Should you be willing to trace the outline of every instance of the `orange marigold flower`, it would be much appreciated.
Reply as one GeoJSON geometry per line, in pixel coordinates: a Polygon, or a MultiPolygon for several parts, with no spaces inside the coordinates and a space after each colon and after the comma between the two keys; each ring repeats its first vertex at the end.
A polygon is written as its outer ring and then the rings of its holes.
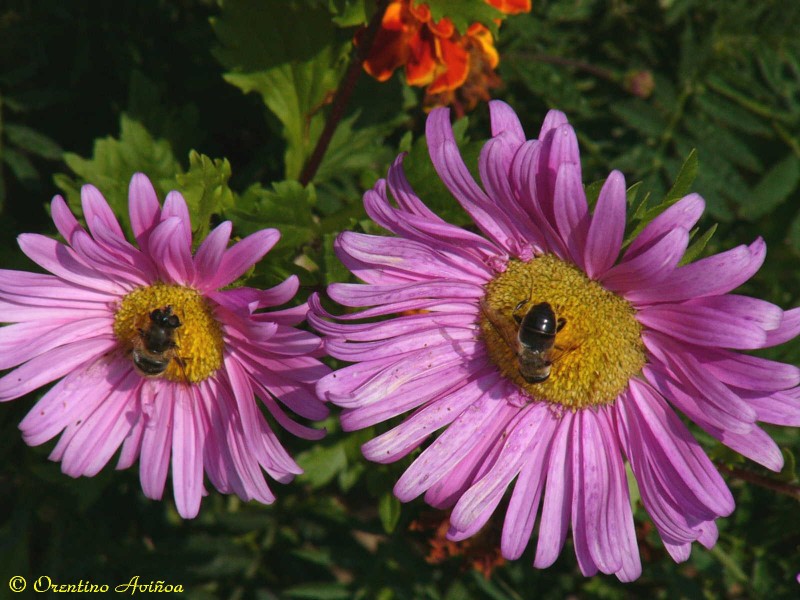
{"type": "MultiPolygon", "coordinates": [[[[494,70],[500,61],[491,32],[480,23],[473,23],[463,35],[458,32],[452,22],[445,17],[434,23],[429,7],[423,3],[418,4],[411,0],[393,0],[388,6],[373,42],[363,63],[365,70],[378,81],[386,81],[398,67],[404,67],[407,83],[414,86],[427,86],[424,104],[427,109],[446,104],[453,104],[459,114],[473,108],[479,100],[489,100],[488,90],[499,86],[500,82],[494,70]]],[[[484,0],[507,15],[530,11],[530,0],[484,0]]],[[[359,45],[364,29],[355,35],[355,44],[359,45]]]]}

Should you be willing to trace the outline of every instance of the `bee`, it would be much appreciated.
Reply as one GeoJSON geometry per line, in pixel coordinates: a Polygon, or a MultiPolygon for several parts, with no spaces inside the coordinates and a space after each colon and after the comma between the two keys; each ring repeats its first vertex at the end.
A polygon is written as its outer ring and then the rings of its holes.
{"type": "Polygon", "coordinates": [[[145,377],[156,377],[164,373],[173,359],[182,367],[182,361],[177,356],[176,352],[177,348],[174,338],[176,331],[182,324],[178,316],[173,314],[171,305],[163,308],[153,310],[149,316],[149,323],[147,327],[138,329],[138,334],[133,341],[132,360],[137,371],[145,377]]]}
{"type": "Polygon", "coordinates": [[[549,378],[552,364],[562,353],[562,349],[556,346],[556,336],[566,324],[566,320],[558,317],[549,303],[543,302],[532,305],[522,314],[529,300],[520,301],[511,313],[517,328],[512,327],[508,320],[482,300],[481,309],[490,323],[516,355],[520,375],[529,383],[541,383],[549,378]]]}

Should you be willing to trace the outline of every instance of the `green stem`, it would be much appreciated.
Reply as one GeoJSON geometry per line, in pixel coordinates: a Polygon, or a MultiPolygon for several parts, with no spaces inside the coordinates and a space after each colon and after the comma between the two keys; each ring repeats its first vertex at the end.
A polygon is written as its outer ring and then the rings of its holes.
{"type": "Polygon", "coordinates": [[[375,13],[369,23],[358,48],[354,48],[348,68],[336,92],[326,124],[309,159],[299,179],[300,183],[305,186],[312,181],[322,162],[325,153],[339,123],[344,116],[346,108],[362,70],[362,64],[372,45],[388,5],[388,0],[380,0],[375,13]]]}

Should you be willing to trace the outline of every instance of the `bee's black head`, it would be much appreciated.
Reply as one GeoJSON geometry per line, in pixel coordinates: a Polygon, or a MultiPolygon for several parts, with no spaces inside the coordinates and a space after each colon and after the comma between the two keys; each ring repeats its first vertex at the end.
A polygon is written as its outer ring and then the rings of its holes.
{"type": "Polygon", "coordinates": [[[162,309],[156,309],[150,313],[150,318],[153,323],[163,328],[177,329],[181,324],[180,320],[177,315],[172,314],[172,306],[167,306],[162,309]]]}

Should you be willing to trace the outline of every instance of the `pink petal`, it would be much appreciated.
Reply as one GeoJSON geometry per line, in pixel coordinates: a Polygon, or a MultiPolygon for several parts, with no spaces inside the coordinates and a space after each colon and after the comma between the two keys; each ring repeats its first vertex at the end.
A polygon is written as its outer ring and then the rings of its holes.
{"type": "Polygon", "coordinates": [[[148,241],[149,249],[154,261],[158,266],[165,281],[188,285],[194,280],[194,266],[191,254],[191,248],[185,243],[185,239],[182,233],[184,225],[178,217],[169,217],[157,225],[152,231],[148,241]]]}
{"type": "Polygon", "coordinates": [[[149,236],[152,230],[160,221],[160,208],[156,192],[149,179],[143,173],[135,173],[132,178],[129,187],[129,212],[132,230],[140,248],[147,250],[149,236]]]}
{"type": "Polygon", "coordinates": [[[591,279],[601,279],[614,264],[619,254],[623,239],[625,229],[626,213],[626,194],[624,177],[620,172],[615,170],[607,178],[601,190],[589,228],[584,255],[584,262],[587,274],[591,279]]]}
{"type": "Polygon", "coordinates": [[[146,391],[142,397],[142,409],[146,416],[145,427],[141,445],[140,462],[140,480],[143,492],[146,497],[156,500],[161,499],[166,481],[170,460],[170,453],[172,442],[173,415],[175,403],[175,393],[173,385],[154,381],[144,383],[151,386],[151,390],[146,391]]]}
{"type": "Polygon", "coordinates": [[[99,336],[82,340],[44,352],[0,378],[0,402],[11,400],[20,397],[77,369],[92,362],[117,345],[117,338],[106,336],[99,336]]]}
{"type": "Polygon", "coordinates": [[[574,417],[573,413],[566,411],[563,415],[552,438],[548,459],[546,487],[540,522],[538,542],[534,562],[535,568],[545,568],[553,564],[560,553],[565,541],[570,520],[572,491],[572,460],[570,447],[568,443],[573,425],[574,417]]]}
{"type": "Polygon", "coordinates": [[[110,235],[118,239],[125,240],[125,236],[116,217],[107,202],[98,189],[91,185],[84,185],[81,189],[81,202],[85,220],[93,236],[98,227],[104,227],[110,235]]]}
{"type": "Polygon", "coordinates": [[[206,281],[211,280],[216,274],[219,268],[231,234],[232,224],[230,221],[224,221],[210,232],[200,245],[194,257],[194,261],[196,272],[196,283],[205,291],[211,289],[206,285],[206,281]]]}
{"type": "Polygon", "coordinates": [[[625,253],[624,258],[629,260],[637,256],[650,247],[652,243],[678,227],[690,232],[702,215],[705,207],[705,202],[699,195],[693,193],[684,197],[651,221],[631,243],[625,253]]]}
{"type": "Polygon", "coordinates": [[[182,195],[176,191],[170,191],[165,199],[160,219],[162,222],[171,217],[177,217],[181,225],[180,234],[186,247],[191,249],[192,243],[192,238],[191,221],[187,204],[182,195]]]}
{"type": "Polygon", "coordinates": [[[637,304],[650,303],[676,302],[703,296],[709,296],[727,293],[751,278],[762,265],[766,254],[766,246],[763,239],[759,238],[749,246],[740,246],[677,268],[673,273],[656,285],[646,289],[629,291],[627,299],[637,304]]]}
{"type": "Polygon", "coordinates": [[[193,518],[198,514],[203,493],[203,472],[204,430],[202,422],[195,413],[194,405],[196,405],[197,388],[192,386],[176,389],[172,433],[172,469],[173,491],[177,509],[182,518],[193,518]]]}
{"type": "Polygon", "coordinates": [[[216,274],[206,284],[207,289],[216,289],[227,286],[241,276],[261,259],[279,240],[281,234],[275,229],[264,229],[250,235],[235,244],[225,252],[216,274]]]}

